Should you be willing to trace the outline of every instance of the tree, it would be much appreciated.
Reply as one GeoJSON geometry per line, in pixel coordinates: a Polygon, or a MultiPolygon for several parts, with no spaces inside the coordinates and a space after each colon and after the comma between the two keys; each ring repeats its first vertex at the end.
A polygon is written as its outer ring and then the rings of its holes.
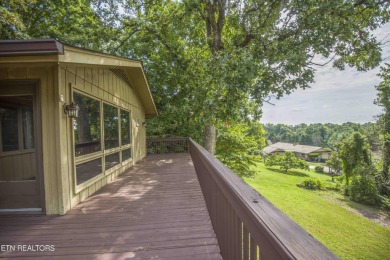
{"type": "Polygon", "coordinates": [[[241,176],[249,177],[253,176],[255,172],[250,169],[250,166],[255,164],[261,157],[257,154],[265,145],[264,131],[262,127],[259,123],[250,126],[246,124],[242,124],[226,125],[219,127],[217,139],[219,144],[216,151],[216,156],[221,162],[225,164],[236,173],[241,176]]]}
{"type": "MultiPolygon", "coordinates": [[[[332,62],[335,67],[342,69],[347,65],[355,67],[359,70],[368,70],[378,65],[381,59],[379,44],[370,32],[389,20],[389,2],[376,0],[364,1],[349,0],[343,1],[332,1],[294,0],[290,1],[226,0],[181,1],[171,0],[154,1],[148,0],[69,0],[23,0],[0,2],[2,39],[37,37],[54,37],[70,44],[143,60],[156,104],[161,116],[148,122],[148,130],[155,135],[179,135],[193,136],[198,141],[205,141],[205,148],[214,153],[215,127],[226,124],[246,123],[260,119],[262,102],[269,102],[269,95],[279,98],[299,88],[307,88],[313,81],[316,67],[332,62]]],[[[296,141],[297,136],[289,135],[289,140],[296,141]]]]}
{"type": "Polygon", "coordinates": [[[293,152],[286,152],[282,155],[276,155],[276,154],[269,156],[266,160],[265,165],[270,167],[275,166],[280,166],[280,167],[283,171],[287,173],[288,170],[293,168],[302,169],[308,170],[309,168],[308,163],[305,161],[296,157],[293,152]]]}
{"type": "Polygon", "coordinates": [[[365,165],[370,165],[371,161],[369,147],[366,140],[363,135],[358,132],[356,132],[348,138],[342,142],[340,150],[340,158],[342,162],[342,166],[343,172],[346,178],[346,184],[349,185],[349,180],[354,174],[356,167],[362,167],[365,165]]]}
{"type": "Polygon", "coordinates": [[[103,51],[110,51],[112,44],[117,40],[116,34],[120,32],[118,27],[114,20],[120,17],[117,13],[118,7],[114,1],[106,0],[69,0],[65,1],[61,0],[10,0],[10,1],[0,1],[0,39],[7,39],[48,38],[56,38],[63,42],[94,50],[103,51]]]}
{"type": "Polygon", "coordinates": [[[378,97],[374,103],[383,107],[383,115],[381,116],[383,139],[384,137],[383,144],[383,170],[382,170],[385,181],[389,180],[390,153],[390,65],[388,62],[385,66],[381,68],[381,73],[378,75],[384,80],[380,84],[375,87],[378,91],[378,97]]]}
{"type": "MultiPolygon", "coordinates": [[[[343,69],[345,65],[354,66],[359,70],[366,70],[377,66],[380,60],[380,47],[369,31],[376,28],[389,20],[389,3],[385,1],[338,1],[325,3],[321,1],[229,1],[223,0],[185,1],[149,1],[133,0],[125,2],[122,22],[124,34],[120,38],[115,52],[127,56],[134,56],[145,61],[161,115],[172,111],[171,106],[189,106],[188,110],[183,111],[180,117],[191,118],[199,124],[198,131],[203,132],[205,140],[211,140],[204,145],[211,151],[215,132],[214,126],[222,125],[227,121],[232,123],[258,119],[261,115],[261,105],[271,94],[280,97],[298,88],[307,88],[313,80],[315,66],[322,65],[315,61],[320,57],[325,57],[337,67],[343,69]]],[[[166,125],[170,132],[172,125],[166,125]]]]}
{"type": "Polygon", "coordinates": [[[336,151],[334,152],[332,152],[329,159],[326,161],[326,165],[329,167],[329,170],[332,175],[332,180],[333,182],[333,177],[336,173],[338,175],[342,169],[342,161],[341,161],[339,153],[336,151]]]}

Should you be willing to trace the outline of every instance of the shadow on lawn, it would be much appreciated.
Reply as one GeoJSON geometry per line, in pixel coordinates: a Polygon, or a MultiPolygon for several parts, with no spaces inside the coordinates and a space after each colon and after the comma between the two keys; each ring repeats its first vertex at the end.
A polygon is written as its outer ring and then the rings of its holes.
{"type": "Polygon", "coordinates": [[[267,167],[267,169],[273,172],[275,172],[283,174],[295,176],[302,177],[309,177],[309,175],[305,173],[300,172],[295,170],[290,170],[286,172],[280,169],[276,169],[267,167]]]}
{"type": "Polygon", "coordinates": [[[390,228],[390,211],[388,210],[377,207],[362,204],[352,201],[349,198],[345,197],[343,198],[337,198],[338,200],[343,202],[344,203],[349,207],[356,211],[361,215],[371,220],[378,220],[385,219],[383,220],[385,221],[381,220],[387,224],[379,223],[383,226],[390,228]]]}

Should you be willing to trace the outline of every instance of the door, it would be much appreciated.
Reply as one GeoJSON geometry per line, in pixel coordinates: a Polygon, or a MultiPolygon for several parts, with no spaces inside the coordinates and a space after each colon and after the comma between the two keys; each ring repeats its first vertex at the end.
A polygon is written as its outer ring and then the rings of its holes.
{"type": "Polygon", "coordinates": [[[30,211],[42,211],[42,191],[40,165],[40,150],[39,139],[40,134],[38,97],[37,93],[38,89],[36,82],[28,81],[1,81],[0,84],[0,212],[30,211]]]}

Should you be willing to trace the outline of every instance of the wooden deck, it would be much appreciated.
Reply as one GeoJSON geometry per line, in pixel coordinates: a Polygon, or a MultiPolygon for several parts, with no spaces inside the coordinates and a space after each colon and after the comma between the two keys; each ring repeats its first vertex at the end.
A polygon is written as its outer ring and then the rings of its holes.
{"type": "Polygon", "coordinates": [[[189,154],[166,154],[149,156],[113,182],[107,185],[63,216],[0,216],[0,258],[17,258],[28,257],[28,259],[168,259],[222,259],[217,241],[193,165],[189,154]],[[43,249],[44,245],[53,246],[49,248],[55,251],[35,252],[43,249]]]}

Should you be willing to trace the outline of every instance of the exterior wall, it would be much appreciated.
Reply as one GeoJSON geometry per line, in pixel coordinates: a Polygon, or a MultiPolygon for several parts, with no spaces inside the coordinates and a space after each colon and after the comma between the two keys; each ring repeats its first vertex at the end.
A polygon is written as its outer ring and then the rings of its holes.
{"type": "Polygon", "coordinates": [[[146,137],[145,128],[142,124],[145,120],[145,112],[140,100],[135,91],[126,83],[107,68],[72,66],[49,63],[24,63],[0,64],[0,80],[11,79],[19,80],[24,79],[39,80],[39,92],[41,116],[42,142],[42,173],[44,185],[45,207],[46,214],[63,214],[88,197],[129,168],[135,163],[146,156],[146,137]],[[132,123],[132,161],[115,168],[107,174],[102,174],[87,183],[86,187],[76,190],[74,176],[75,176],[72,119],[68,118],[63,111],[63,103],[59,97],[63,96],[68,105],[71,101],[72,89],[88,94],[101,100],[131,111],[132,123]]]}
{"type": "Polygon", "coordinates": [[[81,189],[76,188],[75,182],[74,151],[72,121],[64,113],[60,113],[62,118],[60,129],[62,137],[66,136],[66,138],[62,138],[61,146],[66,148],[67,156],[61,157],[62,178],[64,183],[63,198],[64,209],[59,213],[64,213],[76,205],[90,196],[106,184],[114,180],[117,176],[125,171],[135,163],[146,156],[146,138],[145,127],[141,126],[145,119],[145,113],[141,102],[135,91],[125,82],[107,68],[89,67],[62,65],[59,68],[59,94],[64,96],[67,104],[72,101],[72,89],[86,94],[124,109],[131,111],[132,129],[132,154],[133,160],[114,168],[115,170],[104,173],[97,178],[93,178],[86,182],[86,186],[81,189]]]}
{"type": "Polygon", "coordinates": [[[42,143],[42,172],[44,184],[45,207],[47,215],[61,212],[60,198],[61,190],[61,172],[57,168],[56,159],[62,156],[58,141],[59,136],[57,132],[56,124],[59,120],[57,85],[58,80],[56,71],[56,66],[52,64],[33,65],[27,64],[0,64],[0,80],[11,79],[18,80],[22,79],[29,80],[39,80],[40,105],[41,115],[42,143]]]}

